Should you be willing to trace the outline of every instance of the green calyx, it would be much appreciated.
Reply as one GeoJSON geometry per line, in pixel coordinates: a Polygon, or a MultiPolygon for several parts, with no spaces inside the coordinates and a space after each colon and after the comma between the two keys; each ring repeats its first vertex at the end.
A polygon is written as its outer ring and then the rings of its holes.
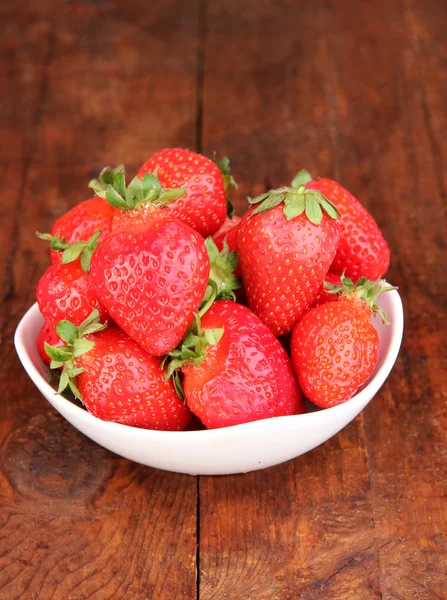
{"type": "Polygon", "coordinates": [[[71,243],[67,242],[64,238],[60,238],[60,232],[58,231],[55,236],[45,233],[36,232],[37,237],[43,240],[50,242],[50,247],[57,252],[61,252],[62,254],[61,260],[62,264],[68,264],[80,258],[81,267],[87,274],[90,269],[90,264],[93,253],[99,244],[98,239],[102,232],[98,230],[88,241],[79,241],[71,243]]]}
{"type": "Polygon", "coordinates": [[[308,183],[314,179],[307,169],[301,169],[294,178],[291,183],[292,188],[297,188],[308,183]]]}
{"type": "Polygon", "coordinates": [[[188,364],[199,366],[205,358],[208,346],[216,344],[221,340],[225,328],[201,329],[201,317],[206,313],[216,300],[235,300],[234,290],[242,286],[241,279],[233,274],[238,262],[237,251],[230,252],[225,240],[223,249],[220,253],[211,236],[205,240],[211,266],[207,289],[199,310],[183,341],[166,355],[162,362],[162,367],[166,366],[165,375],[167,379],[172,378],[178,396],[183,400],[184,396],[180,375],[181,368],[188,364]]]}
{"type": "Polygon", "coordinates": [[[164,374],[166,379],[173,378],[173,382],[177,393],[183,401],[184,395],[179,372],[182,367],[188,364],[199,366],[205,358],[208,346],[218,344],[222,337],[224,332],[224,328],[218,328],[201,330],[201,326],[200,311],[196,316],[185,337],[178,347],[170,351],[164,358],[162,362],[162,367],[167,366],[164,374]]]}
{"type": "Polygon", "coordinates": [[[157,206],[166,205],[185,195],[186,191],[185,187],[174,189],[163,189],[161,183],[155,173],[148,173],[143,175],[141,179],[136,176],[126,188],[125,171],[120,171],[114,177],[113,182],[108,185],[105,189],[95,190],[98,196],[105,199],[114,207],[124,211],[132,210],[142,203],[151,203],[157,206]]]}
{"type": "Polygon", "coordinates": [[[228,197],[231,187],[236,189],[238,185],[231,173],[230,166],[230,160],[225,155],[219,162],[217,159],[215,154],[212,162],[215,162],[220,169],[223,177],[225,193],[226,193],[227,213],[230,218],[234,215],[234,208],[228,197]]]}
{"type": "Polygon", "coordinates": [[[97,192],[105,191],[109,185],[113,185],[116,178],[120,173],[124,174],[125,170],[125,166],[121,164],[114,168],[106,166],[100,173],[97,179],[93,179],[88,183],[88,187],[92,189],[97,192]]]}
{"type": "Polygon", "coordinates": [[[47,354],[51,360],[50,369],[57,369],[62,367],[62,371],[59,382],[58,393],[62,393],[67,387],[71,390],[75,397],[82,400],[80,393],[75,382],[75,378],[85,370],[75,366],[75,359],[80,356],[90,351],[95,345],[93,341],[86,339],[87,335],[95,333],[104,329],[107,327],[107,323],[101,324],[99,321],[99,312],[95,308],[90,315],[78,327],[68,320],[61,320],[56,327],[56,331],[60,338],[65,342],[65,346],[54,347],[45,342],[44,346],[47,354]]]}
{"type": "MultiPolygon", "coordinates": [[[[337,220],[341,215],[337,207],[328,200],[320,191],[309,189],[300,184],[298,187],[285,187],[275,190],[271,190],[255,198],[249,198],[249,203],[253,205],[257,205],[253,211],[252,216],[266,212],[281,204],[284,205],[283,211],[287,220],[291,220],[303,213],[305,213],[310,222],[316,225],[320,225],[325,212],[330,219],[337,220]]],[[[294,181],[299,177],[297,176],[294,181]]]]}
{"type": "Polygon", "coordinates": [[[242,286],[242,282],[240,278],[233,274],[238,264],[238,256],[236,251],[230,251],[225,239],[223,250],[219,252],[218,248],[210,236],[205,241],[205,243],[210,261],[210,272],[207,289],[200,309],[211,301],[211,303],[217,300],[230,300],[235,301],[235,296],[234,291],[242,286]]]}
{"type": "Polygon", "coordinates": [[[384,324],[388,324],[386,313],[376,302],[378,295],[385,292],[397,289],[398,288],[388,284],[385,280],[381,279],[374,281],[369,280],[365,277],[361,277],[356,284],[349,278],[345,277],[344,273],[340,276],[341,284],[334,284],[327,282],[323,282],[327,291],[335,295],[354,296],[358,298],[367,305],[373,315],[379,314],[384,324]]]}

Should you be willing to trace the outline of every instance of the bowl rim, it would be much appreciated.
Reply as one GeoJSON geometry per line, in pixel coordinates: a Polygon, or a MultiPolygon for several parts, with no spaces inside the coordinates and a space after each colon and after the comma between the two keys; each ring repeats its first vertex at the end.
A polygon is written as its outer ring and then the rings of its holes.
{"type": "Polygon", "coordinates": [[[210,442],[223,436],[240,433],[245,434],[267,426],[272,430],[283,429],[289,425],[293,426],[298,418],[303,425],[310,420],[323,422],[331,415],[340,417],[345,413],[358,413],[369,400],[373,398],[388,376],[394,365],[398,355],[403,334],[404,318],[402,301],[397,290],[386,292],[393,315],[389,327],[393,327],[393,333],[380,366],[368,383],[348,401],[338,405],[318,411],[303,414],[273,417],[222,428],[184,431],[170,431],[145,429],[108,421],[101,420],[56,392],[47,380],[39,371],[26,349],[26,341],[28,325],[35,320],[40,313],[37,303],[33,304],[22,317],[16,329],[14,337],[14,344],[20,360],[28,375],[44,396],[53,394],[54,398],[53,404],[56,409],[58,405],[62,407],[64,412],[74,418],[92,426],[107,427],[111,432],[132,431],[135,436],[150,436],[154,441],[165,440],[166,436],[173,437],[179,441],[196,441],[210,442]]]}

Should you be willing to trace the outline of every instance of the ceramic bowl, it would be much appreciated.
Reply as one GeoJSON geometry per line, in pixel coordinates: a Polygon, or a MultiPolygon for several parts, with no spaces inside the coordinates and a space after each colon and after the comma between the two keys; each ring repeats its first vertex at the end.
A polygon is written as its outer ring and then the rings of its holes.
{"type": "Polygon", "coordinates": [[[403,310],[401,300],[397,290],[382,294],[379,298],[379,303],[386,311],[390,324],[385,326],[377,316],[373,322],[379,333],[380,341],[379,361],[373,374],[367,383],[352,399],[338,406],[301,415],[272,418],[221,429],[179,432],[169,432],[140,429],[115,423],[102,421],[55,392],[48,382],[48,372],[37,350],[36,341],[43,319],[36,304],[31,307],[21,320],[15,334],[15,346],[20,359],[29,376],[48,402],[77,429],[100,445],[121,456],[151,467],[187,474],[219,475],[248,472],[276,465],[301,455],[320,445],[333,436],[354,419],[373,398],[388,376],[397,358],[403,333],[403,310]]]}

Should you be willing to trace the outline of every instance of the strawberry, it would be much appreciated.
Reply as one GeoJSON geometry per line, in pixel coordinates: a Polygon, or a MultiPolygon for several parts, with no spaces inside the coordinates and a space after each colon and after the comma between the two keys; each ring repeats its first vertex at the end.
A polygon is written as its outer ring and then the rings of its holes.
{"type": "Polygon", "coordinates": [[[303,399],[295,378],[290,360],[280,343],[256,315],[246,307],[227,301],[217,301],[208,310],[194,332],[188,334],[180,347],[171,353],[172,360],[166,373],[169,377],[177,368],[183,372],[183,391],[189,408],[209,428],[219,428],[277,416],[297,414],[305,411],[303,399]]]}
{"type": "MultiPolygon", "coordinates": [[[[88,240],[95,232],[100,231],[105,234],[111,231],[113,218],[118,211],[102,198],[95,197],[80,203],[57,219],[53,225],[50,232],[53,237],[57,237],[69,243],[81,240],[88,240]]],[[[114,169],[107,167],[102,170],[97,180],[92,180],[88,185],[97,191],[104,190],[112,182],[117,174],[123,170],[123,166],[120,165],[114,169]]],[[[61,261],[61,255],[56,249],[50,248],[51,260],[53,264],[61,261]]]]}
{"type": "Polygon", "coordinates": [[[200,305],[207,289],[210,264],[203,238],[183,222],[173,217],[164,204],[181,196],[185,190],[162,190],[160,181],[153,175],[147,174],[142,179],[136,178],[126,188],[123,174],[103,193],[110,202],[123,211],[118,227],[107,236],[93,253],[89,275],[89,283],[93,291],[119,326],[146,351],[155,356],[162,356],[176,346],[184,336],[200,305]]]}
{"type": "Polygon", "coordinates": [[[179,219],[187,224],[205,237],[212,235],[217,231],[224,222],[227,211],[224,180],[221,170],[212,160],[188,150],[179,148],[167,148],[152,155],[141,167],[136,176],[142,178],[144,174],[155,173],[164,187],[171,188],[178,188],[185,187],[185,194],[167,207],[167,211],[170,215],[179,219]]]}
{"type": "Polygon", "coordinates": [[[64,342],[60,338],[57,333],[55,328],[48,322],[46,320],[40,331],[37,338],[37,348],[40,355],[43,360],[49,367],[51,360],[45,350],[45,344],[57,347],[64,345],[64,342]]]}
{"type": "Polygon", "coordinates": [[[63,367],[58,390],[61,394],[68,386],[76,397],[80,399],[91,414],[103,420],[116,422],[136,427],[166,430],[181,430],[187,427],[191,419],[191,414],[187,407],[177,396],[173,382],[166,379],[161,368],[161,360],[148,354],[119,328],[104,329],[105,325],[99,324],[99,313],[95,311],[78,327],[66,320],[61,321],[55,329],[66,345],[59,348],[46,344],[45,349],[52,360],[50,366],[54,368],[63,367]]]}
{"type": "Polygon", "coordinates": [[[249,199],[250,203],[257,206],[249,210],[240,223],[237,233],[237,249],[249,305],[275,335],[279,336],[290,332],[302,313],[309,308],[323,281],[334,258],[339,239],[338,210],[319,193],[308,190],[301,185],[297,188],[283,188],[267,192],[254,199],[249,199]]]}
{"type": "Polygon", "coordinates": [[[38,283],[36,295],[40,311],[45,320],[55,327],[60,320],[68,319],[78,325],[96,308],[100,311],[101,319],[107,319],[108,313],[92,291],[87,279],[87,274],[83,271],[80,261],[76,260],[67,264],[60,263],[51,265],[45,272],[38,283]]]}
{"type": "Polygon", "coordinates": [[[230,251],[237,250],[237,244],[236,240],[237,232],[239,225],[241,221],[241,217],[235,215],[232,217],[227,217],[223,225],[212,237],[217,247],[222,251],[224,244],[224,240],[226,240],[228,247],[230,251]]]}
{"type": "Polygon", "coordinates": [[[336,300],[336,296],[332,293],[328,289],[325,284],[326,282],[335,285],[340,285],[340,275],[334,273],[328,272],[323,283],[320,288],[317,294],[314,298],[311,307],[312,308],[319,305],[336,300]]]}
{"type": "Polygon", "coordinates": [[[308,171],[302,171],[300,180],[303,181],[304,174],[307,174],[306,187],[313,190],[318,190],[340,210],[341,214],[340,225],[341,237],[333,263],[330,268],[332,272],[340,274],[345,271],[346,276],[356,281],[363,276],[371,280],[377,280],[387,272],[390,261],[390,250],[376,222],[366,209],[354,196],[335,181],[327,179],[312,179],[308,171]]]}
{"type": "Polygon", "coordinates": [[[292,361],[301,387],[305,395],[315,404],[325,408],[337,405],[350,399],[361,385],[368,379],[377,363],[379,352],[379,336],[369,319],[378,311],[385,323],[386,318],[382,310],[375,301],[378,294],[395,288],[389,286],[382,280],[372,282],[362,277],[355,286],[349,278],[341,275],[341,285],[327,284],[328,289],[337,294],[335,301],[326,303],[311,309],[303,315],[293,330],[291,345],[292,361]]]}

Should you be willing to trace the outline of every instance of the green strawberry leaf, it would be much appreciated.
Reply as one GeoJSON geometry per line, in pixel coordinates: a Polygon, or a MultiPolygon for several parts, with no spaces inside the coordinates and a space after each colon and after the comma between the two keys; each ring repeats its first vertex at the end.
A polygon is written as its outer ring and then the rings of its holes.
{"type": "Polygon", "coordinates": [[[283,211],[287,220],[291,220],[299,216],[304,212],[309,220],[316,225],[320,224],[323,217],[323,212],[330,218],[335,220],[340,217],[340,213],[336,206],[329,201],[320,191],[309,189],[303,185],[313,179],[308,172],[303,170],[293,179],[293,187],[285,187],[275,190],[271,190],[262,194],[255,198],[248,198],[249,203],[258,206],[251,212],[250,216],[261,214],[277,206],[282,202],[284,203],[283,211]]]}
{"type": "Polygon", "coordinates": [[[319,201],[322,207],[328,215],[328,216],[334,220],[337,220],[341,215],[341,214],[337,207],[323,196],[322,196],[319,201]]]}
{"type": "Polygon", "coordinates": [[[258,204],[262,202],[270,195],[271,191],[268,191],[264,193],[259,195],[259,196],[252,198],[248,197],[248,202],[251,204],[258,204]]]}
{"type": "Polygon", "coordinates": [[[91,261],[94,251],[94,249],[90,248],[85,248],[82,252],[80,261],[81,265],[81,267],[86,274],[90,271],[91,261]]]}
{"type": "Polygon", "coordinates": [[[313,179],[310,173],[305,169],[301,169],[293,179],[291,184],[292,188],[297,188],[308,183],[313,180],[313,179]]]}
{"type": "Polygon", "coordinates": [[[82,398],[80,392],[77,387],[73,379],[69,379],[68,382],[69,387],[75,397],[76,398],[82,401],[82,398]]]}
{"type": "Polygon", "coordinates": [[[112,206],[116,208],[122,210],[126,210],[130,208],[119,192],[113,187],[110,184],[104,193],[104,197],[101,193],[97,194],[105,198],[112,206]]]}
{"type": "Polygon", "coordinates": [[[56,331],[58,335],[62,340],[68,344],[73,344],[78,337],[78,328],[71,322],[67,320],[61,320],[56,327],[56,331]]]}
{"type": "Polygon", "coordinates": [[[69,384],[69,378],[67,373],[64,369],[61,374],[59,382],[58,391],[58,393],[62,393],[67,387],[69,384]]]}
{"type": "Polygon", "coordinates": [[[50,369],[58,369],[64,365],[64,363],[59,361],[52,360],[50,363],[50,369]]]}
{"type": "Polygon", "coordinates": [[[94,309],[78,328],[68,320],[62,320],[56,325],[56,330],[61,339],[66,342],[67,346],[55,347],[44,343],[45,351],[51,359],[50,368],[55,369],[62,367],[62,372],[60,377],[58,390],[60,394],[69,387],[73,394],[78,398],[82,400],[81,396],[75,382],[76,377],[84,372],[84,368],[76,367],[76,363],[75,359],[89,351],[93,348],[95,344],[93,340],[86,339],[84,336],[101,330],[107,327],[107,323],[101,324],[99,321],[99,313],[97,309],[94,309]]]}
{"type": "Polygon", "coordinates": [[[384,310],[376,302],[378,295],[385,292],[397,289],[396,287],[389,285],[385,280],[381,279],[374,281],[369,280],[365,277],[360,277],[356,284],[349,278],[343,272],[340,277],[341,281],[340,285],[324,282],[324,286],[329,292],[338,296],[355,296],[368,306],[372,315],[379,314],[384,324],[387,324],[387,319],[384,310]]]}
{"type": "Polygon", "coordinates": [[[52,346],[45,341],[44,348],[46,353],[52,360],[63,363],[68,361],[71,357],[71,353],[67,347],[56,347],[52,346]]]}
{"type": "Polygon", "coordinates": [[[305,212],[307,217],[313,224],[318,225],[320,224],[323,216],[323,212],[319,203],[313,194],[307,194],[305,197],[305,212]]]}
{"type": "Polygon", "coordinates": [[[166,379],[173,377],[173,382],[177,393],[182,400],[184,398],[183,389],[181,385],[179,373],[184,366],[189,365],[199,366],[205,358],[207,353],[207,349],[209,345],[214,345],[219,343],[224,333],[224,328],[207,329],[203,331],[200,330],[200,316],[198,313],[195,320],[188,331],[184,339],[179,345],[165,356],[162,361],[162,366],[165,370],[164,375],[166,379]]]}
{"type": "Polygon", "coordinates": [[[224,240],[224,247],[220,253],[215,243],[210,236],[205,242],[210,261],[210,272],[207,289],[201,305],[199,314],[203,315],[213,302],[220,299],[235,300],[235,296],[233,290],[240,288],[242,284],[241,279],[233,274],[238,264],[238,260],[237,251],[229,251],[226,240],[224,240]]]}
{"type": "Polygon", "coordinates": [[[209,344],[213,345],[219,343],[224,333],[224,328],[216,328],[214,329],[210,329],[204,330],[204,336],[207,342],[207,344],[209,344]]]}
{"type": "Polygon", "coordinates": [[[114,179],[115,180],[110,181],[109,185],[113,184],[115,189],[119,195],[123,200],[126,196],[126,182],[124,170],[122,172],[118,173],[114,179]]]}
{"type": "Polygon", "coordinates": [[[297,192],[291,192],[286,195],[284,203],[284,214],[287,220],[290,220],[300,215],[304,212],[305,208],[305,195],[297,192]]]}
{"type": "Polygon", "coordinates": [[[212,237],[211,236],[207,238],[206,237],[205,244],[210,261],[210,262],[214,262],[218,259],[219,253],[219,251],[212,237]]]}
{"type": "Polygon", "coordinates": [[[80,339],[76,339],[73,344],[73,351],[72,355],[74,359],[75,358],[80,356],[88,352],[95,346],[94,342],[87,339],[82,338],[80,339]]]}
{"type": "Polygon", "coordinates": [[[173,381],[175,389],[176,392],[179,398],[184,401],[185,399],[183,388],[180,378],[180,374],[179,371],[174,371],[173,374],[173,381]]]}
{"type": "Polygon", "coordinates": [[[268,195],[266,199],[261,202],[253,211],[252,215],[261,214],[276,207],[283,201],[285,196],[283,192],[273,191],[268,195]]]}
{"type": "Polygon", "coordinates": [[[61,260],[62,264],[67,264],[73,262],[78,259],[83,251],[83,248],[80,246],[70,246],[63,251],[61,260]]]}
{"type": "Polygon", "coordinates": [[[157,206],[161,206],[172,203],[174,201],[186,195],[186,187],[183,186],[179,188],[162,191],[162,192],[158,198],[157,202],[157,206]]]}
{"type": "Polygon", "coordinates": [[[105,191],[108,186],[113,184],[124,172],[124,165],[121,164],[113,169],[110,167],[105,167],[100,173],[97,179],[93,179],[88,183],[88,187],[92,189],[96,192],[101,192],[105,191]]]}

